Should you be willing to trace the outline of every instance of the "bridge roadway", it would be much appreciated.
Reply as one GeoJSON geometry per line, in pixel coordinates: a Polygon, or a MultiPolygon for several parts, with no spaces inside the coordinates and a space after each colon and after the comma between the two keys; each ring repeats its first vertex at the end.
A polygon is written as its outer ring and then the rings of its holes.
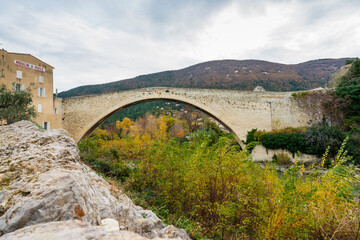
{"type": "Polygon", "coordinates": [[[76,142],[89,135],[93,130],[114,113],[132,105],[147,101],[156,100],[170,100],[188,104],[193,106],[205,112],[220,122],[232,132],[236,135],[238,141],[245,138],[247,131],[255,128],[268,131],[277,128],[307,126],[312,120],[306,109],[299,107],[297,103],[293,99],[292,92],[272,92],[264,91],[260,92],[250,91],[208,89],[197,89],[175,88],[157,87],[155,88],[146,88],[83,96],[62,99],[63,117],[63,128],[67,130],[70,136],[74,138],[76,142]]]}

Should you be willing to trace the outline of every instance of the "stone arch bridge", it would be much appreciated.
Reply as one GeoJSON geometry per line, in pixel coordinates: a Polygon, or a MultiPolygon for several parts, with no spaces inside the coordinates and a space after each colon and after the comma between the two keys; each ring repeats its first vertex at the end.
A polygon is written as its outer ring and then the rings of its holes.
{"type": "Polygon", "coordinates": [[[245,138],[247,131],[256,128],[263,130],[270,130],[277,128],[307,126],[311,120],[309,113],[298,105],[293,99],[292,92],[269,92],[265,91],[261,92],[249,91],[227,90],[203,89],[165,88],[147,88],[75,97],[62,99],[63,117],[63,127],[76,142],[86,137],[98,126],[113,114],[123,109],[132,105],[147,101],[156,100],[170,100],[185,103],[193,106],[203,111],[213,117],[234,133],[238,141],[245,138]]]}

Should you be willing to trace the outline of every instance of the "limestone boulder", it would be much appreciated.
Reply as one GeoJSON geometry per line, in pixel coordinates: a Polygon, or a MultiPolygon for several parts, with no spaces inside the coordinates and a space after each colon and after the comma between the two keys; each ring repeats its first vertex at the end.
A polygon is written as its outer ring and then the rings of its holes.
{"type": "Polygon", "coordinates": [[[81,221],[77,220],[69,220],[67,221],[52,222],[29,226],[7,234],[0,238],[2,240],[30,239],[37,240],[63,240],[67,239],[86,240],[90,239],[113,240],[123,240],[127,239],[138,240],[142,240],[149,239],[133,232],[125,231],[106,231],[103,227],[99,226],[93,226],[86,222],[81,221]]]}
{"type": "MultiPolygon", "coordinates": [[[[66,221],[63,226],[71,223],[77,229],[83,229],[85,225],[95,231],[104,219],[115,219],[118,223],[119,229],[134,232],[145,238],[154,238],[158,237],[169,238],[188,239],[186,232],[171,226],[165,227],[164,223],[152,212],[135,205],[121,190],[112,188],[109,183],[80,161],[78,148],[73,139],[68,136],[65,130],[53,130],[47,131],[38,129],[32,122],[22,121],[6,126],[0,126],[0,236],[4,235],[1,239],[10,239],[5,237],[10,233],[28,226],[32,226],[31,231],[38,229],[45,229],[47,225],[53,227],[54,221],[66,221]],[[77,222],[75,220],[82,222],[84,226],[77,222]]],[[[126,239],[124,238],[108,238],[112,239],[126,239]]]]}

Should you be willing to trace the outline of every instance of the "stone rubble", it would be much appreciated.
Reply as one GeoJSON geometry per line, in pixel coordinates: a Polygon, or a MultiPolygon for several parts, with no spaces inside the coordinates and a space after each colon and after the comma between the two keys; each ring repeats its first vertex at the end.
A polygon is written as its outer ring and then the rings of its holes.
{"type": "Polygon", "coordinates": [[[166,226],[153,212],[137,206],[124,194],[118,189],[115,197],[110,193],[111,185],[86,165],[80,162],[79,151],[74,140],[67,135],[66,131],[61,129],[47,131],[38,129],[34,124],[28,121],[22,121],[6,126],[0,126],[0,239],[29,239],[31,234],[31,239],[145,239],[149,238],[168,239],[190,239],[183,229],[178,229],[173,226],[166,226]],[[105,227],[97,226],[102,224],[102,220],[111,218],[117,221],[120,231],[107,231],[105,227]],[[85,238],[90,235],[94,238],[85,238]],[[86,236],[85,232],[91,234],[86,236]]]}

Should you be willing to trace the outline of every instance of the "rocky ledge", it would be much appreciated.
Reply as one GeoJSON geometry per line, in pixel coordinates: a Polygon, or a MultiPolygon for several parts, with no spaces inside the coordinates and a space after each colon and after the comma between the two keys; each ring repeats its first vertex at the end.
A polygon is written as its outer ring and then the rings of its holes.
{"type": "Polygon", "coordinates": [[[137,206],[120,190],[113,187],[86,165],[80,162],[79,151],[73,139],[68,136],[65,130],[54,130],[46,131],[38,129],[32,122],[22,121],[6,126],[0,126],[0,239],[138,239],[146,239],[150,238],[163,239],[189,239],[185,231],[171,226],[166,226],[153,212],[137,206]]]}

